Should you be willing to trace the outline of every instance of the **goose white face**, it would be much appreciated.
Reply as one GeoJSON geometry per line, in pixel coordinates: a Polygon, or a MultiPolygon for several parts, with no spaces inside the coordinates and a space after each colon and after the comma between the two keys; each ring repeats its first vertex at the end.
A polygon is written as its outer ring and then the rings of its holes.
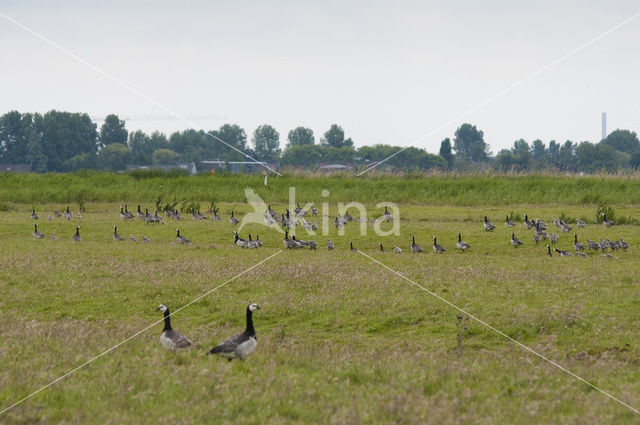
{"type": "Polygon", "coordinates": [[[257,305],[258,304],[253,303],[249,306],[249,310],[253,312],[254,311],[261,308],[257,305]]]}
{"type": "Polygon", "coordinates": [[[168,308],[163,304],[162,304],[156,309],[162,312],[163,314],[168,308]]]}

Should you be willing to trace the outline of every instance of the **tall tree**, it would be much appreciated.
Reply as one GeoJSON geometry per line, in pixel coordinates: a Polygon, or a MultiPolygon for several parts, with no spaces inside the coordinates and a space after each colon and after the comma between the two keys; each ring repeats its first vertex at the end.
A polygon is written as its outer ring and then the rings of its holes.
{"type": "Polygon", "coordinates": [[[262,161],[273,161],[279,158],[281,150],[280,151],[279,133],[271,126],[267,124],[258,127],[254,132],[252,141],[253,141],[255,152],[257,156],[255,159],[262,161]]]}
{"type": "Polygon", "coordinates": [[[628,130],[622,130],[618,129],[609,134],[602,142],[603,143],[610,146],[619,151],[624,152],[630,154],[640,151],[640,142],[637,137],[636,133],[628,130]]]}
{"type": "Polygon", "coordinates": [[[101,168],[111,171],[121,171],[126,169],[131,163],[132,155],[130,150],[126,145],[118,143],[111,143],[100,150],[98,157],[101,168]]]}
{"type": "Polygon", "coordinates": [[[447,162],[447,166],[450,170],[453,166],[454,160],[454,156],[452,152],[452,146],[449,138],[445,138],[441,143],[439,153],[442,158],[447,162]]]}
{"type": "Polygon", "coordinates": [[[337,148],[348,147],[353,147],[353,141],[349,138],[345,140],[344,135],[344,131],[340,125],[333,124],[328,131],[324,132],[324,136],[321,140],[321,144],[326,145],[337,148]]]}
{"type": "Polygon", "coordinates": [[[456,151],[456,155],[465,160],[476,162],[486,161],[488,157],[488,146],[484,140],[484,133],[473,125],[466,123],[456,129],[454,143],[454,150],[456,151]]]}
{"type": "Polygon", "coordinates": [[[77,155],[85,154],[95,155],[97,153],[98,141],[98,134],[96,129],[96,125],[87,114],[60,112],[52,110],[43,115],[41,120],[42,144],[44,152],[48,159],[47,164],[48,171],[65,171],[70,169],[70,165],[66,163],[73,157],[77,155]]]}
{"type": "Polygon", "coordinates": [[[125,120],[120,120],[118,116],[114,114],[109,114],[106,118],[100,130],[100,142],[103,147],[109,144],[116,143],[126,145],[128,133],[125,127],[125,120]]]}
{"type": "Polygon", "coordinates": [[[293,146],[298,145],[313,145],[315,142],[315,138],[312,129],[303,127],[298,127],[288,132],[288,139],[289,145],[293,146]]]}

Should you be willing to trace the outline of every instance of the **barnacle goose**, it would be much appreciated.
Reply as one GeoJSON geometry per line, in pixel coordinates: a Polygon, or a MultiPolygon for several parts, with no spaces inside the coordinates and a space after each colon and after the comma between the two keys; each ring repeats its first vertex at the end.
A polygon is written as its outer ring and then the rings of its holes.
{"type": "Polygon", "coordinates": [[[432,237],[434,241],[433,244],[433,249],[435,253],[439,254],[446,251],[446,250],[442,245],[438,244],[437,245],[436,236],[434,236],[432,237]]]}
{"type": "Polygon", "coordinates": [[[485,231],[492,231],[496,228],[495,227],[491,222],[489,222],[486,216],[484,216],[484,225],[485,231]]]}
{"type": "Polygon", "coordinates": [[[423,252],[421,246],[415,243],[415,236],[412,236],[412,240],[411,249],[412,253],[418,253],[423,252]]]}
{"type": "Polygon", "coordinates": [[[464,242],[461,238],[461,234],[459,232],[458,238],[458,242],[456,243],[456,247],[462,251],[464,252],[467,249],[471,247],[468,243],[464,242]]]}
{"type": "Polygon", "coordinates": [[[332,250],[336,247],[331,239],[327,239],[326,246],[328,250],[332,250]]]}
{"type": "Polygon", "coordinates": [[[511,220],[509,219],[509,215],[506,216],[505,225],[508,227],[514,227],[515,225],[515,223],[511,220]]]}
{"type": "Polygon", "coordinates": [[[522,244],[521,240],[515,237],[514,233],[512,233],[511,236],[510,243],[516,248],[522,244]]]}
{"type": "Polygon", "coordinates": [[[162,304],[156,309],[163,313],[164,317],[164,327],[160,337],[160,341],[165,348],[173,350],[185,348],[191,346],[192,342],[188,338],[178,331],[172,329],[170,322],[170,313],[169,309],[166,305],[162,304]]]}
{"type": "Polygon", "coordinates": [[[124,241],[124,238],[117,233],[117,226],[113,226],[114,228],[113,239],[116,241],[124,241]]]}
{"type": "Polygon", "coordinates": [[[229,338],[219,345],[210,350],[207,354],[215,354],[228,359],[230,361],[235,358],[238,358],[243,360],[254,351],[257,345],[257,340],[252,317],[253,312],[261,308],[257,304],[253,303],[247,306],[246,313],[246,327],[245,331],[229,338]]]}
{"type": "Polygon", "coordinates": [[[80,227],[78,226],[76,226],[76,232],[73,236],[73,240],[76,242],[80,242],[82,239],[82,238],[79,231],[80,227]]]}
{"type": "Polygon", "coordinates": [[[38,232],[37,226],[38,225],[34,223],[34,229],[33,236],[40,239],[44,238],[45,235],[39,231],[38,232]]]}

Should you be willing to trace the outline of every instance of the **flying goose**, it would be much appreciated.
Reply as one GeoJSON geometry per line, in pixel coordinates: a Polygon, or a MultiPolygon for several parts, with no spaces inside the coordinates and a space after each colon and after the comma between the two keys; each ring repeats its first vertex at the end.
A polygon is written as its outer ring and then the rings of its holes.
{"type": "Polygon", "coordinates": [[[515,227],[515,223],[511,220],[509,219],[509,215],[506,216],[505,225],[508,227],[515,227]]]}
{"type": "Polygon", "coordinates": [[[185,237],[180,235],[180,231],[177,227],[176,232],[177,230],[177,234],[176,238],[179,243],[184,244],[190,245],[191,243],[192,242],[185,237]]]}
{"type": "Polygon", "coordinates": [[[332,250],[336,247],[331,239],[328,239],[326,243],[326,246],[328,250],[332,250]]]}
{"type": "Polygon", "coordinates": [[[76,242],[80,242],[82,239],[82,238],[79,232],[80,227],[78,226],[76,226],[76,232],[73,236],[73,240],[76,242]]]}
{"type": "Polygon", "coordinates": [[[38,216],[35,211],[35,208],[32,208],[31,219],[36,220],[38,219],[38,216]]]}
{"type": "Polygon", "coordinates": [[[37,226],[38,225],[34,223],[34,229],[33,236],[36,238],[40,239],[44,238],[45,235],[39,231],[38,232],[37,226]]]}
{"type": "Polygon", "coordinates": [[[191,346],[192,342],[188,338],[178,331],[172,329],[170,322],[170,312],[168,307],[162,304],[156,309],[163,313],[164,317],[164,327],[160,337],[160,340],[163,346],[167,349],[173,350],[185,348],[191,346]]]}
{"type": "Polygon", "coordinates": [[[357,248],[354,248],[353,244],[354,243],[350,242],[350,250],[353,252],[359,252],[357,248]]]}
{"type": "Polygon", "coordinates": [[[585,249],[585,245],[577,241],[577,234],[574,234],[574,248],[576,252],[578,251],[582,251],[585,249]]]}
{"type": "Polygon", "coordinates": [[[229,220],[232,225],[236,225],[240,222],[239,221],[238,219],[234,217],[234,212],[232,209],[231,214],[231,218],[230,216],[229,220]]]}
{"type": "Polygon", "coordinates": [[[230,361],[235,358],[243,360],[254,351],[257,345],[257,340],[252,318],[252,313],[260,308],[257,304],[253,303],[247,306],[246,315],[246,327],[245,331],[229,338],[219,345],[210,350],[207,354],[215,354],[228,359],[230,361]]]}
{"type": "Polygon", "coordinates": [[[516,248],[522,244],[521,240],[515,237],[514,233],[512,231],[510,242],[514,247],[515,248],[516,248]]]}
{"type": "Polygon", "coordinates": [[[496,228],[495,227],[491,222],[489,222],[486,216],[484,216],[484,225],[485,231],[492,231],[496,228]]]}
{"type": "Polygon", "coordinates": [[[437,245],[436,236],[434,236],[432,237],[434,241],[433,244],[433,249],[436,254],[439,254],[446,251],[446,250],[442,245],[438,244],[437,245]]]}
{"type": "Polygon", "coordinates": [[[412,236],[412,240],[411,249],[412,253],[418,253],[423,252],[421,246],[415,243],[415,236],[412,236]]]}
{"type": "Polygon", "coordinates": [[[124,241],[124,238],[117,233],[117,226],[113,226],[114,228],[113,239],[116,241],[124,241]]]}
{"type": "Polygon", "coordinates": [[[556,248],[554,250],[560,254],[560,256],[565,257],[570,257],[572,256],[572,252],[560,250],[556,248]]]}
{"type": "Polygon", "coordinates": [[[458,238],[458,242],[456,243],[456,247],[462,251],[464,252],[467,249],[471,247],[468,243],[464,242],[461,238],[461,234],[459,232],[458,238]]]}

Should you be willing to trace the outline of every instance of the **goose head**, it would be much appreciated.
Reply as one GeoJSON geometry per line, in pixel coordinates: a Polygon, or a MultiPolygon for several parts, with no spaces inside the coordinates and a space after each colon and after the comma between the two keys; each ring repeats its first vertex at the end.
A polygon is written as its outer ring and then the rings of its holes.
{"type": "Polygon", "coordinates": [[[166,305],[162,304],[157,308],[157,311],[162,311],[160,312],[165,313],[168,309],[168,307],[166,305]]]}
{"type": "Polygon", "coordinates": [[[249,312],[250,311],[253,312],[261,308],[255,303],[250,303],[247,308],[249,312]]]}

